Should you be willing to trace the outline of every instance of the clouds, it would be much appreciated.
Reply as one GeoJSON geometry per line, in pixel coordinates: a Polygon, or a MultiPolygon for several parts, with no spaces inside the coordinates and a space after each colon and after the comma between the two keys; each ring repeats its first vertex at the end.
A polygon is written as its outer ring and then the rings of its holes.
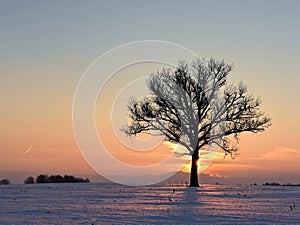
{"type": "Polygon", "coordinates": [[[285,161],[289,162],[294,161],[299,161],[300,155],[300,149],[284,147],[278,147],[280,148],[275,148],[273,151],[265,153],[266,154],[262,155],[261,159],[273,161],[285,161]]]}
{"type": "Polygon", "coordinates": [[[272,150],[257,157],[244,157],[242,154],[234,160],[218,158],[206,172],[211,174],[212,173],[217,173],[223,177],[240,178],[264,178],[266,179],[271,177],[274,180],[289,182],[295,181],[294,177],[299,177],[300,166],[299,161],[300,153],[300,149],[288,147],[277,147],[272,150]]]}

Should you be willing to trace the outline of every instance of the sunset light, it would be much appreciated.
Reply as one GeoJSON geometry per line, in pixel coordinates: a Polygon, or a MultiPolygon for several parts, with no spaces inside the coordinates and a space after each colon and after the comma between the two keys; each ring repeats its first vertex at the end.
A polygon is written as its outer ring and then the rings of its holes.
{"type": "Polygon", "coordinates": [[[134,1],[88,1],[64,0],[56,1],[0,1],[0,224],[211,224],[300,224],[300,75],[299,71],[300,49],[300,1],[293,0],[211,1],[198,0],[180,1],[134,1]]]}

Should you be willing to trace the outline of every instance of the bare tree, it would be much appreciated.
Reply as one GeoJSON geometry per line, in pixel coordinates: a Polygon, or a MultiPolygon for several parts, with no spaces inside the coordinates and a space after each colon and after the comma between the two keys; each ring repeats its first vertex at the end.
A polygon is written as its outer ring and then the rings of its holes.
{"type": "Polygon", "coordinates": [[[121,129],[129,136],[136,135],[139,133],[147,133],[153,135],[163,135],[166,141],[179,144],[186,148],[186,154],[192,155],[191,168],[190,186],[199,186],[197,170],[200,150],[209,150],[216,147],[220,148],[224,150],[225,156],[229,154],[232,158],[237,152],[237,147],[239,134],[243,132],[261,132],[271,125],[271,119],[260,110],[261,100],[247,93],[247,88],[242,82],[238,85],[228,84],[227,78],[232,69],[232,65],[212,58],[208,60],[202,59],[197,59],[190,65],[183,61],[179,63],[175,70],[166,69],[151,75],[148,80],[148,84],[150,95],[142,99],[132,99],[129,103],[128,107],[129,113],[129,123],[121,129]]]}

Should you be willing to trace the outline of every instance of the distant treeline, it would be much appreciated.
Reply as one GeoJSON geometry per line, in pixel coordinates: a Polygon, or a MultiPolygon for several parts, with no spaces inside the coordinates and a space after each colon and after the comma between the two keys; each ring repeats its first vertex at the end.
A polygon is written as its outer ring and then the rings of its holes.
{"type": "Polygon", "coordinates": [[[63,175],[65,176],[57,175],[51,175],[49,176],[45,174],[41,174],[36,177],[36,179],[35,179],[31,176],[27,177],[24,182],[25,184],[42,183],[80,183],[88,183],[90,182],[88,178],[85,179],[81,178],[77,178],[71,175],[63,175]]]}
{"type": "Polygon", "coordinates": [[[10,183],[11,182],[7,179],[3,179],[1,180],[0,181],[0,185],[9,185],[10,183]]]}
{"type": "Polygon", "coordinates": [[[300,186],[300,184],[293,184],[289,183],[285,184],[281,184],[277,182],[266,182],[266,183],[262,185],[264,186],[300,186]]]}

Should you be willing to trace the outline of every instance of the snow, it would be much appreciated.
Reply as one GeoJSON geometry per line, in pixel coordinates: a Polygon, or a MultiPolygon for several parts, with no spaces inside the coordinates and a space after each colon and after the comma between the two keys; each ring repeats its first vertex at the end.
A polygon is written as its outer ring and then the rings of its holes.
{"type": "Polygon", "coordinates": [[[0,186],[0,224],[125,224],[159,224],[163,223],[178,224],[300,224],[300,187],[289,187],[221,185],[203,185],[199,188],[160,186],[132,187],[113,184],[89,183],[82,183],[72,184],[44,184],[0,186]]]}

